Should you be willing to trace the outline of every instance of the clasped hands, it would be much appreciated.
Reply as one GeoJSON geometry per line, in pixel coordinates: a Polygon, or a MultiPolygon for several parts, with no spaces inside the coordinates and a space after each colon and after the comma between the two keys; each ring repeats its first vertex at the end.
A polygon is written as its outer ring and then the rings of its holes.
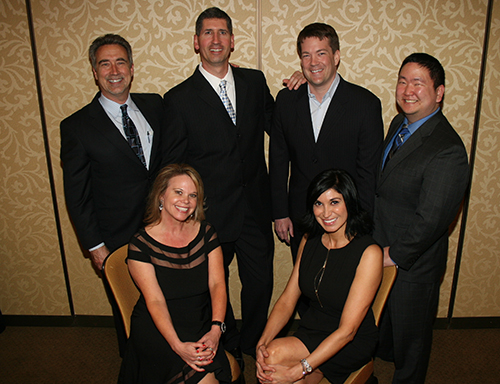
{"type": "Polygon", "coordinates": [[[265,359],[269,358],[269,353],[265,345],[261,345],[257,347],[256,356],[256,374],[257,378],[261,384],[291,384],[301,379],[301,375],[294,367],[290,368],[290,367],[278,364],[266,364],[265,359]]]}
{"type": "Polygon", "coordinates": [[[204,335],[198,342],[181,342],[174,350],[190,367],[199,372],[203,372],[204,368],[203,367],[212,363],[218,348],[220,336],[220,331],[215,330],[211,330],[204,335]]]}

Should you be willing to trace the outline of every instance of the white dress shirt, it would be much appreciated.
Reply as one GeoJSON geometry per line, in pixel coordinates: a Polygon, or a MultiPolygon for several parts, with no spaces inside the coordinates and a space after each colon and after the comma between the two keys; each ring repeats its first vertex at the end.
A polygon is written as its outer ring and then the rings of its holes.
{"type": "Polygon", "coordinates": [[[236,94],[234,78],[232,72],[231,65],[228,65],[228,71],[222,79],[209,73],[206,69],[204,69],[200,61],[199,69],[202,74],[207,80],[219,96],[220,98],[220,84],[222,80],[226,80],[226,88],[228,97],[233,107],[235,112],[237,111],[236,106],[236,94]]]}
{"type": "MultiPolygon", "coordinates": [[[[127,101],[123,103],[128,105],[127,112],[137,129],[148,170],[149,168],[152,144],[154,132],[144,116],[129,95],[127,101]]],[[[122,104],[119,104],[107,98],[101,94],[99,101],[108,115],[124,138],[127,140],[126,134],[123,128],[122,113],[120,107],[122,104]]]]}
{"type": "Polygon", "coordinates": [[[325,116],[340,81],[340,77],[338,73],[336,73],[336,76],[329,89],[323,97],[321,102],[319,102],[314,94],[310,90],[310,86],[308,83],[308,92],[310,109],[315,141],[318,139],[325,116]]]}

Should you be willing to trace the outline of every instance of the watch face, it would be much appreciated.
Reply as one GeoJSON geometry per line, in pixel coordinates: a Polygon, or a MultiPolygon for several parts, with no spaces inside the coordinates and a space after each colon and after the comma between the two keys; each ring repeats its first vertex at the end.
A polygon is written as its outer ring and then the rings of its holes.
{"type": "Polygon", "coordinates": [[[212,321],[212,325],[218,325],[220,328],[222,333],[224,333],[226,330],[226,324],[223,322],[216,321],[212,321]]]}

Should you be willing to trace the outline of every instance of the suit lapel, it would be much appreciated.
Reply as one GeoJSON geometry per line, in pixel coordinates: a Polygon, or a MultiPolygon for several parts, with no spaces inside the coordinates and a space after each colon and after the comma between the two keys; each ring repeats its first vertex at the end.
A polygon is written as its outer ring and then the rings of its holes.
{"type": "Polygon", "coordinates": [[[124,155],[145,169],[140,160],[131,148],[126,140],[109,117],[98,100],[101,93],[98,93],[94,98],[90,105],[90,114],[89,128],[94,130],[95,133],[104,137],[110,145],[112,145],[119,149],[124,155]]]}
{"type": "MultiPolygon", "coordinates": [[[[161,140],[161,121],[158,120],[158,112],[151,109],[151,105],[145,102],[131,94],[132,99],[139,109],[143,115],[154,132],[149,164],[149,168],[152,169],[157,157],[161,155],[159,152],[159,148],[161,140]]],[[[135,158],[139,159],[136,155],[135,158]]]]}
{"type": "Polygon", "coordinates": [[[296,93],[297,101],[296,105],[297,107],[295,111],[296,117],[296,121],[298,122],[299,130],[303,133],[306,138],[306,142],[311,144],[311,146],[315,146],[314,132],[312,123],[307,84],[303,84],[297,91],[291,91],[296,93]]]}
{"type": "Polygon", "coordinates": [[[346,99],[344,96],[346,91],[344,79],[340,78],[340,81],[336,91],[334,94],[327,111],[321,128],[317,143],[324,142],[322,141],[330,142],[330,136],[333,135],[336,129],[336,125],[339,120],[345,112],[344,104],[346,103],[346,99]]]}
{"type": "MultiPolygon", "coordinates": [[[[415,131],[394,155],[383,171],[380,175],[380,185],[384,182],[393,169],[395,169],[405,159],[422,145],[428,136],[432,134],[439,120],[439,116],[441,116],[441,112],[437,112],[439,113],[427,121],[415,131]]],[[[404,116],[401,114],[394,119],[384,143],[384,152],[387,147],[396,133],[398,129],[404,120],[404,116]]]]}
{"type": "MultiPolygon", "coordinates": [[[[232,68],[235,85],[236,93],[235,91],[236,99],[236,124],[238,128],[241,121],[245,121],[245,106],[248,105],[247,94],[248,96],[248,86],[241,75],[241,72],[236,68],[232,68]]],[[[229,115],[224,107],[225,112],[230,120],[229,115]]]]}
{"type": "MultiPolygon", "coordinates": [[[[226,109],[219,96],[210,84],[205,78],[197,67],[193,75],[193,85],[197,92],[194,92],[194,95],[209,105],[211,109],[218,111],[220,113],[234,126],[234,125],[226,109]]],[[[237,93],[241,90],[237,87],[242,87],[242,92],[245,93],[243,90],[243,80],[239,79],[239,80],[236,84],[236,92],[238,100],[237,105],[237,113],[236,118],[238,123],[238,112],[244,107],[240,105],[240,95],[237,93]]],[[[237,80],[235,74],[235,83],[237,80]]],[[[233,68],[233,74],[235,72],[233,68]]]]}

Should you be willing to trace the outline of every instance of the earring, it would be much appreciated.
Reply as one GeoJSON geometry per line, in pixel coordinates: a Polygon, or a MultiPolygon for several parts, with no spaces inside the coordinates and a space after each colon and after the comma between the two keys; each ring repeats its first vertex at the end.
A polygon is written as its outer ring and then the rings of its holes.
{"type": "Polygon", "coordinates": [[[161,201],[160,200],[159,207],[159,211],[161,212],[163,208],[163,205],[161,201]]]}

